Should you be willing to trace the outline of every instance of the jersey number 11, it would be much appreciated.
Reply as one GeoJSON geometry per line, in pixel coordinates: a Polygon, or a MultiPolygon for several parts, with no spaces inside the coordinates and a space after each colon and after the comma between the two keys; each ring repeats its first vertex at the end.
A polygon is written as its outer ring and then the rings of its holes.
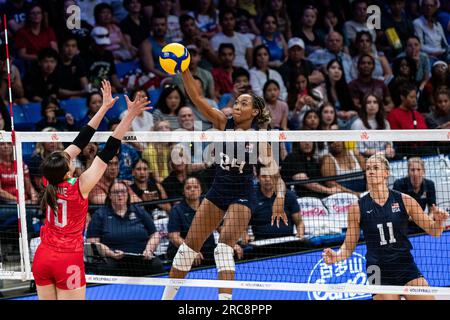
{"type": "MultiPolygon", "coordinates": [[[[389,244],[396,243],[396,239],[395,239],[393,226],[392,222],[388,222],[387,225],[389,229],[389,244]]],[[[377,227],[378,228],[380,233],[380,237],[381,241],[380,240],[380,245],[386,245],[388,242],[386,240],[384,232],[384,228],[383,224],[378,224],[377,227]]]]}

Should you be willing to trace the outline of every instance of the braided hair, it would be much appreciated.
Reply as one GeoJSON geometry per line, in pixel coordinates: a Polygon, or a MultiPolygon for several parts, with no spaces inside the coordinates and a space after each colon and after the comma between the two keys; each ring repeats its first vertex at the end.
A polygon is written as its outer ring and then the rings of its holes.
{"type": "Polygon", "coordinates": [[[252,98],[253,104],[253,108],[257,109],[259,112],[255,119],[257,121],[258,125],[263,125],[270,122],[271,120],[270,114],[268,110],[266,109],[265,102],[263,98],[253,93],[248,93],[252,98]]]}

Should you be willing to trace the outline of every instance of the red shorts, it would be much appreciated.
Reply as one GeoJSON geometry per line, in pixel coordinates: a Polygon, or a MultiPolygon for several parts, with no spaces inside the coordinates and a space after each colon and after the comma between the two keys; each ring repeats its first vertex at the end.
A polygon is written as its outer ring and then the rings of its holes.
{"type": "Polygon", "coordinates": [[[85,269],[83,256],[83,252],[58,252],[48,247],[40,244],[35,254],[32,269],[33,274],[36,285],[43,286],[54,284],[58,289],[67,290],[74,290],[82,287],[86,284],[85,273],[85,269]]]}

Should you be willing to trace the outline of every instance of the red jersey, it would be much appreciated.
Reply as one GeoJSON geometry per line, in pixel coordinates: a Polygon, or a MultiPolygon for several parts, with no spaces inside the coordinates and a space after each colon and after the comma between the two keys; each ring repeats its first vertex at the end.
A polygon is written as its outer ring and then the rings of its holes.
{"type": "MultiPolygon", "coordinates": [[[[63,252],[78,252],[83,251],[84,243],[84,239],[83,234],[85,226],[88,208],[88,198],[84,199],[79,190],[79,179],[71,178],[57,185],[58,211],[56,216],[51,208],[47,208],[45,224],[41,229],[40,235],[42,244],[51,247],[54,251],[63,252]]],[[[48,184],[44,177],[44,187],[48,184]]]]}

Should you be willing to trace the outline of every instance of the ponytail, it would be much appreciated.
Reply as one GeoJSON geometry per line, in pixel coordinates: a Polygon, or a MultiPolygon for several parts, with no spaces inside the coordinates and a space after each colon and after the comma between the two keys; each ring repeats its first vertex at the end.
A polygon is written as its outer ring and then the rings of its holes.
{"type": "Polygon", "coordinates": [[[267,123],[271,121],[270,113],[269,112],[266,108],[265,106],[265,102],[263,98],[256,95],[252,93],[251,95],[253,100],[253,107],[260,111],[259,112],[258,114],[255,118],[259,126],[267,123]]]}
{"type": "Polygon", "coordinates": [[[43,213],[46,214],[47,207],[50,207],[53,211],[56,216],[58,210],[57,199],[56,189],[54,185],[50,183],[49,182],[43,193],[40,206],[43,213]]]}

